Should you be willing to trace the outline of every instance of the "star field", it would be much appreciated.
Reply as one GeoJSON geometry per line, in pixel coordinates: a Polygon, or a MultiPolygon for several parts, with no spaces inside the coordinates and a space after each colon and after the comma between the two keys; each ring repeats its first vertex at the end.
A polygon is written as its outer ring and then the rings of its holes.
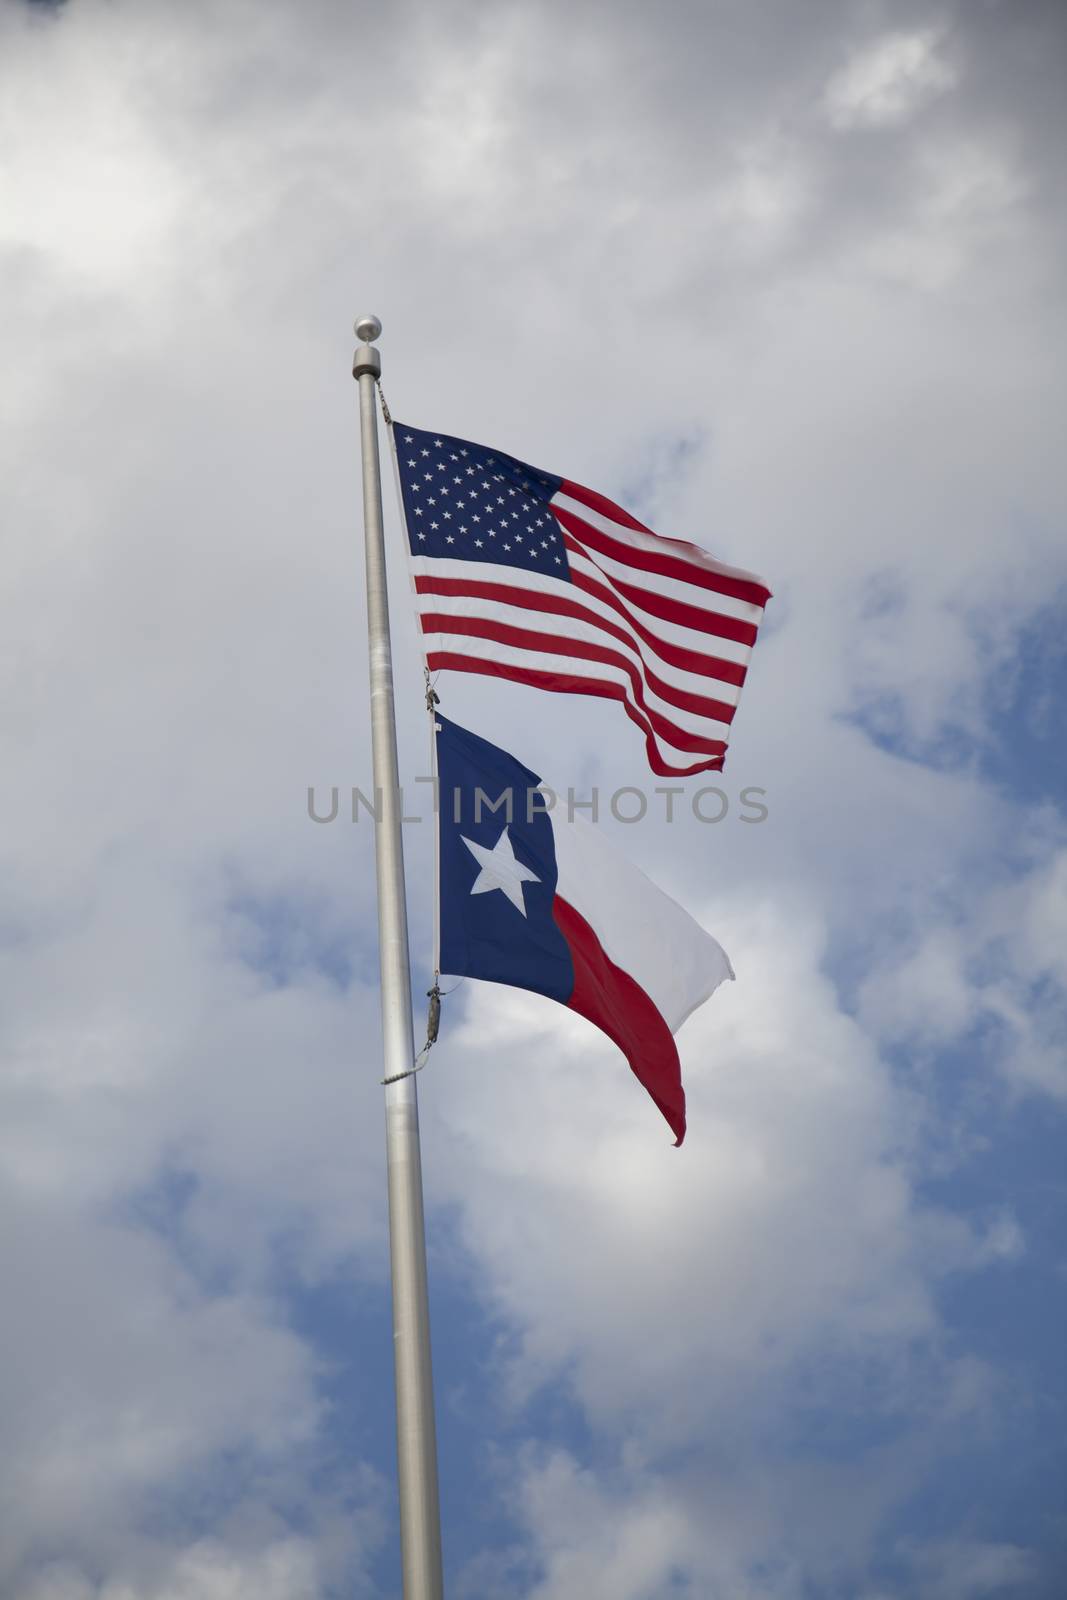
{"type": "Polygon", "coordinates": [[[504,453],[444,434],[428,432],[394,423],[394,434],[410,548],[413,555],[484,562],[538,571],[561,578],[568,577],[568,565],[561,532],[549,504],[563,480],[540,471],[504,453]]]}

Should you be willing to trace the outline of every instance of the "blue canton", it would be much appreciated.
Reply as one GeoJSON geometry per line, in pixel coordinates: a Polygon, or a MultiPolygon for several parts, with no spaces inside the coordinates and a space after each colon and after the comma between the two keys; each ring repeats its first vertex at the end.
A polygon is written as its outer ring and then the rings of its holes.
{"type": "Polygon", "coordinates": [[[569,572],[563,537],[548,504],[563,482],[505,453],[444,434],[428,432],[394,422],[394,434],[410,546],[413,555],[483,562],[542,572],[566,580],[569,572]]]}
{"type": "Polygon", "coordinates": [[[439,898],[441,971],[530,989],[566,1004],[574,990],[575,972],[569,946],[554,918],[553,907],[557,878],[553,828],[548,815],[527,798],[538,789],[540,778],[507,752],[438,714],[436,740],[439,785],[439,898]],[[474,893],[480,867],[469,844],[492,850],[506,830],[507,848],[531,875],[522,885],[523,913],[501,891],[474,893]]]}

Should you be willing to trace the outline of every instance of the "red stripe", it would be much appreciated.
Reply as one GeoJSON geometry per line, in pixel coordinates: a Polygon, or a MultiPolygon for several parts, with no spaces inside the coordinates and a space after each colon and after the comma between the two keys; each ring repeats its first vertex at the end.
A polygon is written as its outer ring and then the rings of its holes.
{"type": "MultiPolygon", "coordinates": [[[[575,645],[574,651],[552,652],[556,654],[574,654],[577,659],[601,660],[605,655],[611,664],[620,666],[627,672],[633,691],[632,703],[638,708],[651,730],[673,746],[686,752],[718,755],[725,753],[726,743],[721,737],[711,737],[682,728],[675,724],[661,711],[646,704],[640,676],[631,664],[607,651],[601,653],[599,647],[569,641],[575,645]]],[[[495,629],[500,626],[480,619],[458,619],[470,623],[469,629],[458,628],[454,631],[460,634],[467,630],[471,635],[486,637],[521,648],[538,650],[542,647],[532,642],[541,636],[531,635],[524,642],[519,639],[524,630],[500,629],[505,634],[515,634],[515,638],[497,639],[495,629]]]]}
{"type": "MultiPolygon", "coordinates": [[[[631,585],[598,567],[605,581],[643,611],[694,630],[726,638],[751,646],[755,643],[757,631],[755,626],[742,620],[707,611],[690,604],[631,585]]],[[[572,535],[565,533],[564,538],[567,547],[596,562],[572,535]]]]}
{"type": "MultiPolygon", "coordinates": [[[[556,692],[581,694],[620,701],[628,715],[645,735],[647,759],[653,772],[660,776],[687,777],[703,771],[723,771],[724,753],[682,768],[668,765],[661,756],[647,718],[632,704],[623,685],[527,667],[519,667],[473,657],[450,651],[432,651],[427,654],[427,665],[431,671],[456,670],[497,677],[556,692]]],[[[725,752],[725,745],[719,742],[720,751],[725,752]]]]}
{"type": "MultiPolygon", "coordinates": [[[[561,493],[584,504],[604,516],[634,530],[650,534],[654,537],[663,537],[655,534],[631,514],[605,496],[572,481],[564,479],[557,493],[561,493]]],[[[559,509],[550,502],[552,510],[559,509]]]]}
{"type": "Polygon", "coordinates": [[[569,946],[576,980],[567,1006],[590,1021],[616,1043],[625,1055],[634,1074],[658,1106],[674,1134],[676,1145],[681,1145],[686,1132],[685,1097],[677,1048],[667,1023],[645,990],[627,973],[612,962],[590,924],[558,894],[553,899],[553,917],[569,946]]]}
{"type": "Polygon", "coordinates": [[[630,678],[636,702],[651,717],[660,714],[646,704],[644,693],[645,687],[675,707],[720,723],[731,723],[735,712],[735,706],[678,688],[658,678],[642,661],[642,671],[626,656],[608,646],[581,639],[523,628],[495,619],[459,617],[449,613],[424,612],[420,614],[423,632],[486,638],[518,648],[600,662],[621,667],[630,678]]]}
{"type": "Polygon", "coordinates": [[[704,655],[662,640],[645,625],[607,584],[572,570],[570,580],[573,586],[600,599],[614,608],[629,624],[638,636],[671,664],[741,686],[747,674],[747,666],[717,657],[704,655]]]}
{"type": "Polygon", "coordinates": [[[697,547],[643,530],[659,541],[692,551],[700,561],[682,559],[670,553],[635,548],[594,527],[567,509],[552,502],[551,509],[564,528],[584,546],[588,546],[632,568],[651,572],[762,607],[772,595],[768,588],[755,581],[709,570],[706,564],[712,559],[697,547]]]}
{"type": "Polygon", "coordinates": [[[664,640],[648,629],[611,590],[585,575],[571,572],[569,579],[557,579],[561,591],[580,588],[611,606],[629,626],[622,629],[565,592],[553,594],[534,589],[518,588],[501,582],[417,575],[414,580],[417,593],[481,598],[520,608],[573,617],[599,627],[622,640],[640,639],[665,662],[699,676],[710,677],[741,687],[748,671],[743,665],[700,653],[664,640]]]}

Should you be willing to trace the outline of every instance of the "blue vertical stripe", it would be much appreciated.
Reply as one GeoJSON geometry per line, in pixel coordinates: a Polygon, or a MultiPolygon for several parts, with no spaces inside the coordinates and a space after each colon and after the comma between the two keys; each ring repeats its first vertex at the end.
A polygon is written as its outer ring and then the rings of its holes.
{"type": "Polygon", "coordinates": [[[551,819],[528,801],[540,783],[539,777],[506,752],[439,715],[436,734],[439,793],[441,971],[525,988],[567,1004],[574,989],[574,969],[569,948],[552,914],[558,876],[551,819]],[[504,831],[515,858],[537,876],[521,886],[525,917],[501,889],[472,893],[481,868],[465,839],[490,851],[499,846],[504,831]],[[483,801],[476,816],[479,789],[493,804],[503,797],[506,803],[493,813],[483,801]],[[511,805],[511,821],[507,819],[507,797],[511,805]]]}

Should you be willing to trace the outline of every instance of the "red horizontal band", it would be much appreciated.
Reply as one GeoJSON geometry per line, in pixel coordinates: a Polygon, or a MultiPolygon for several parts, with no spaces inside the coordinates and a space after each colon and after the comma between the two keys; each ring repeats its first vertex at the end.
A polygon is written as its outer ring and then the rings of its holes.
{"type": "Polygon", "coordinates": [[[567,1005],[611,1038],[627,1058],[632,1071],[660,1109],[680,1146],[686,1132],[685,1101],[678,1050],[670,1029],[650,996],[632,976],[613,962],[604,949],[596,930],[557,893],[553,898],[552,915],[570,950],[575,977],[574,987],[567,1005]]]}
{"type": "MultiPolygon", "coordinates": [[[[613,665],[625,671],[630,678],[635,702],[653,720],[661,714],[646,703],[644,692],[646,686],[661,699],[678,708],[720,723],[731,723],[736,707],[665,683],[647,669],[640,671],[631,659],[606,644],[537,631],[494,619],[456,616],[450,613],[422,612],[421,617],[422,630],[426,633],[480,637],[517,648],[613,665]]],[[[679,747],[702,749],[696,745],[679,747]]]]}
{"type": "Polygon", "coordinates": [[[628,622],[636,634],[667,661],[684,669],[711,676],[738,686],[743,685],[747,672],[746,665],[728,661],[721,657],[707,656],[660,639],[626,604],[620,596],[604,582],[592,578],[588,575],[572,570],[570,580],[571,584],[610,605],[628,622]]]}
{"type": "Polygon", "coordinates": [[[744,665],[701,653],[662,639],[634,615],[618,595],[586,574],[572,571],[569,578],[558,578],[559,593],[474,578],[451,578],[419,574],[414,580],[417,593],[487,599],[518,608],[570,616],[598,627],[624,641],[640,640],[665,662],[699,677],[709,677],[741,687],[748,671],[744,665]],[[621,628],[583,604],[572,592],[579,588],[612,607],[628,626],[621,628]]]}
{"type": "MultiPolygon", "coordinates": [[[[650,534],[654,537],[662,537],[656,535],[634,516],[602,494],[570,480],[563,479],[557,492],[579,501],[600,514],[634,530],[650,534]]],[[[552,505],[553,510],[559,509],[552,505]]]]}
{"type": "MultiPolygon", "coordinates": [[[[706,771],[722,771],[725,754],[720,753],[711,758],[681,768],[667,764],[660,754],[649,720],[631,701],[624,686],[617,683],[532,668],[515,666],[496,661],[467,656],[459,652],[436,650],[427,653],[427,665],[430,671],[455,670],[502,678],[554,692],[574,693],[620,701],[628,715],[645,735],[647,756],[651,770],[659,776],[685,777],[706,771]]],[[[720,751],[725,752],[725,745],[720,743],[720,751]]]]}
{"type": "Polygon", "coordinates": [[[734,598],[763,608],[772,593],[766,586],[755,580],[709,569],[705,563],[712,559],[700,548],[685,541],[668,539],[627,518],[624,524],[647,534],[663,544],[676,547],[677,554],[668,549],[661,552],[639,548],[614,538],[604,530],[594,527],[575,513],[553,501],[549,504],[558,521],[582,543],[633,568],[651,572],[734,598]],[[683,551],[693,553],[687,559],[683,551]]]}
{"type": "MultiPolygon", "coordinates": [[[[753,624],[715,612],[705,610],[697,606],[632,585],[598,568],[605,582],[642,611],[693,630],[733,640],[751,647],[755,642],[757,630],[753,624]]],[[[566,547],[595,561],[572,534],[564,533],[564,540],[566,547]]]]}

